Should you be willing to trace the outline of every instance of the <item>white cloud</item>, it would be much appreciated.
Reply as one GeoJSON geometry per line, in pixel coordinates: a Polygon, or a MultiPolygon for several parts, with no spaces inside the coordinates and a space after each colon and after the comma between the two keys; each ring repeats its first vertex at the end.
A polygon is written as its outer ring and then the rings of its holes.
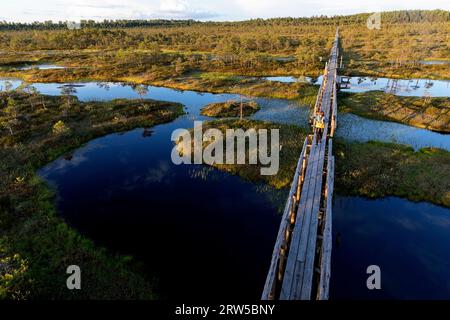
{"type": "Polygon", "coordinates": [[[160,10],[163,12],[187,12],[188,10],[188,5],[187,1],[183,0],[161,0],[160,3],[160,10]]]}
{"type": "Polygon", "coordinates": [[[219,16],[217,13],[210,11],[206,8],[193,1],[188,2],[187,0],[160,0],[159,10],[159,14],[166,17],[182,19],[207,19],[219,16]]]}
{"type": "Polygon", "coordinates": [[[151,17],[157,13],[158,7],[149,3],[144,2],[137,0],[128,0],[125,2],[121,0],[104,0],[100,1],[84,0],[73,1],[66,8],[65,15],[74,17],[69,20],[90,19],[98,20],[107,19],[135,19],[151,17]]]}
{"type": "Polygon", "coordinates": [[[314,0],[234,0],[234,4],[246,13],[246,16],[255,18],[258,17],[295,17],[319,15],[328,15],[351,14],[364,12],[415,9],[450,9],[450,0],[430,0],[426,1],[420,0],[399,0],[395,1],[389,0],[324,0],[320,1],[314,0]]]}

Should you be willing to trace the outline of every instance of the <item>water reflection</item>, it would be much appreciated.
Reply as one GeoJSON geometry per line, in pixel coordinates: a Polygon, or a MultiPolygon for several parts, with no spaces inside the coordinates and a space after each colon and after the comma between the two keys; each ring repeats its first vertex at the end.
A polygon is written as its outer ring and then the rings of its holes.
{"type": "Polygon", "coordinates": [[[339,246],[333,246],[332,257],[331,298],[355,298],[364,299],[368,298],[397,299],[450,299],[450,252],[447,247],[450,240],[450,210],[426,203],[415,203],[402,199],[392,197],[375,200],[368,200],[363,198],[335,196],[333,208],[333,232],[340,235],[341,240],[339,246]],[[366,268],[370,265],[378,265],[381,269],[381,290],[368,290],[366,286],[367,275],[366,268]]]}
{"type": "Polygon", "coordinates": [[[269,81],[273,81],[287,83],[299,82],[300,83],[314,83],[317,81],[316,80],[310,77],[300,76],[302,77],[286,76],[270,76],[272,77],[268,77],[262,78],[269,81]]]}
{"type": "Polygon", "coordinates": [[[142,129],[137,129],[121,135],[113,134],[89,142],[86,146],[74,152],[72,160],[61,158],[39,170],[39,174],[58,189],[58,211],[75,228],[98,243],[123,254],[131,254],[144,263],[146,272],[157,276],[163,297],[178,299],[188,297],[201,298],[224,298],[228,296],[258,299],[261,293],[279,223],[279,211],[286,198],[286,190],[275,190],[269,186],[251,183],[212,168],[200,165],[184,166],[174,165],[170,159],[171,142],[169,124],[153,127],[154,133],[151,138],[142,138],[142,129]]]}
{"type": "Polygon", "coordinates": [[[25,65],[18,68],[20,70],[29,70],[33,69],[44,70],[65,69],[67,67],[55,65],[49,64],[36,64],[34,65],[25,65]]]}
{"type": "MultiPolygon", "coordinates": [[[[348,77],[350,82],[350,89],[342,89],[343,92],[352,92],[357,93],[378,90],[401,96],[435,97],[450,97],[450,81],[444,80],[414,79],[404,80],[406,79],[392,79],[388,78],[366,77],[357,76],[353,77],[348,77]]],[[[308,77],[303,77],[299,78],[291,76],[280,76],[278,77],[266,77],[265,80],[288,83],[297,82],[307,82],[317,84],[322,83],[322,75],[316,79],[308,77]]]]}
{"type": "Polygon", "coordinates": [[[353,114],[345,114],[338,115],[338,127],[336,133],[337,136],[350,141],[366,142],[371,140],[392,142],[410,145],[416,150],[426,147],[432,146],[438,148],[450,151],[450,135],[441,134],[424,129],[417,128],[398,123],[372,120],[363,118],[353,114]]]}
{"type": "Polygon", "coordinates": [[[450,61],[448,60],[423,60],[418,62],[425,65],[443,65],[450,64],[450,61]]]}
{"type": "Polygon", "coordinates": [[[450,97],[450,81],[442,80],[416,79],[405,80],[399,79],[361,77],[350,77],[350,89],[343,89],[344,92],[364,92],[376,90],[379,90],[401,96],[438,97],[450,97]]]}
{"type": "Polygon", "coordinates": [[[5,64],[0,66],[0,69],[5,70],[13,70],[15,69],[24,71],[25,70],[30,70],[34,69],[39,70],[51,70],[62,69],[66,69],[66,67],[57,65],[49,64],[43,64],[35,63],[37,64],[31,63],[25,63],[21,64],[10,64],[12,65],[5,64]]]}

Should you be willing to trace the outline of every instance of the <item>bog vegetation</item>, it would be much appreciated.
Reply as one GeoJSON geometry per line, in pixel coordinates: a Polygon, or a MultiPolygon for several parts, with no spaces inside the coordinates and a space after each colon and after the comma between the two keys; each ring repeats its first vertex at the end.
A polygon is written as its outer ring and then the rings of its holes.
{"type": "Polygon", "coordinates": [[[202,108],[201,113],[203,115],[220,118],[225,117],[242,117],[251,115],[258,111],[260,108],[255,101],[243,101],[232,100],[224,102],[216,103],[212,103],[202,108]]]}

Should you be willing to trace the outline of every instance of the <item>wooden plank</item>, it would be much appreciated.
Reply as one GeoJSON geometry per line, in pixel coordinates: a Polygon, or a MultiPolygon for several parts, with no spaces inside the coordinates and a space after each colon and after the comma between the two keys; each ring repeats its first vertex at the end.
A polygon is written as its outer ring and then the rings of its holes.
{"type": "MultiPolygon", "coordinates": [[[[321,169],[317,173],[315,184],[315,189],[313,202],[313,206],[311,209],[311,217],[307,240],[306,251],[303,274],[304,279],[301,285],[301,289],[297,294],[297,299],[311,299],[311,294],[312,282],[314,267],[314,261],[316,249],[316,245],[318,221],[318,217],[322,195],[322,183],[323,177],[322,173],[324,168],[324,164],[325,150],[327,142],[327,136],[328,126],[326,125],[322,138],[319,151],[317,167],[321,169]]],[[[327,93],[324,104],[325,108],[325,113],[329,114],[330,105],[329,92],[332,81],[330,81],[327,87],[327,93]]]]}
{"type": "Polygon", "coordinates": [[[331,274],[331,261],[332,239],[332,201],[334,185],[334,157],[332,154],[332,140],[329,139],[327,174],[327,188],[326,211],[324,219],[323,236],[323,240],[321,252],[320,270],[321,271],[318,290],[316,300],[324,300],[328,299],[329,293],[329,281],[331,274]]]}
{"type": "Polygon", "coordinates": [[[301,289],[301,284],[304,280],[303,279],[304,262],[308,244],[307,240],[310,232],[311,219],[314,219],[312,212],[312,210],[315,198],[318,196],[316,186],[318,174],[324,169],[320,167],[320,148],[326,144],[321,142],[315,150],[315,153],[313,159],[314,163],[311,170],[312,178],[309,191],[306,198],[305,208],[303,212],[303,226],[297,230],[300,238],[298,243],[299,247],[296,259],[292,258],[290,260],[295,261],[294,270],[294,276],[298,282],[291,285],[290,299],[295,299],[301,289]]]}
{"type": "Polygon", "coordinates": [[[314,266],[314,261],[316,250],[316,245],[318,225],[318,217],[322,195],[322,187],[324,166],[325,150],[327,142],[327,127],[325,127],[320,150],[318,167],[321,169],[317,174],[315,186],[315,194],[313,204],[311,211],[311,218],[307,242],[307,248],[304,266],[304,273],[303,278],[305,279],[302,283],[301,292],[298,298],[303,300],[307,299],[311,299],[311,294],[314,266]]]}
{"type": "Polygon", "coordinates": [[[264,289],[262,299],[268,299],[271,291],[272,285],[276,275],[276,268],[279,259],[281,246],[283,242],[284,238],[285,231],[289,221],[289,214],[291,203],[292,196],[296,189],[296,184],[298,181],[301,167],[306,151],[308,139],[307,137],[304,142],[302,150],[296,169],[292,185],[281,221],[280,227],[273,253],[272,260],[268,275],[264,289]]]}
{"type": "Polygon", "coordinates": [[[313,177],[312,174],[312,169],[313,167],[316,147],[316,137],[314,136],[311,147],[310,153],[307,162],[307,167],[305,179],[297,212],[297,217],[294,228],[292,236],[291,245],[283,281],[280,294],[280,299],[284,300],[286,299],[290,299],[290,293],[295,280],[294,277],[294,273],[298,248],[298,245],[300,241],[301,230],[304,223],[305,216],[304,211],[306,201],[307,201],[311,183],[313,177]]]}
{"type": "Polygon", "coordinates": [[[280,250],[284,239],[284,235],[287,227],[289,223],[289,210],[291,203],[292,196],[296,190],[296,183],[298,182],[301,166],[306,153],[308,138],[307,136],[304,142],[303,146],[295,172],[293,181],[285,208],[283,214],[280,225],[280,228],[277,237],[268,274],[263,291],[262,300],[269,300],[275,279],[277,271],[277,267],[280,256],[280,250]]]}
{"type": "Polygon", "coordinates": [[[299,299],[301,293],[302,283],[309,280],[304,278],[305,263],[308,250],[308,238],[311,233],[311,223],[314,219],[313,208],[317,194],[316,190],[317,178],[319,174],[323,169],[319,167],[320,159],[320,152],[322,145],[320,142],[315,150],[314,161],[311,173],[311,182],[309,187],[309,191],[304,211],[304,216],[302,228],[299,230],[300,234],[300,239],[298,245],[298,252],[296,257],[292,257],[292,260],[295,261],[294,272],[294,278],[298,280],[291,286],[290,299],[299,299]]]}
{"type": "Polygon", "coordinates": [[[297,214],[298,218],[295,224],[292,239],[292,243],[291,250],[289,256],[295,257],[288,260],[285,275],[281,292],[280,299],[289,299],[292,286],[294,282],[295,258],[297,254],[298,248],[298,244],[300,240],[301,230],[304,223],[305,216],[304,211],[305,205],[307,201],[311,183],[314,178],[313,171],[313,166],[315,159],[317,145],[316,144],[316,137],[314,136],[311,149],[310,154],[308,158],[308,162],[305,180],[301,196],[297,214]]]}
{"type": "MultiPolygon", "coordinates": [[[[313,202],[313,206],[310,213],[311,214],[310,223],[308,230],[308,235],[306,247],[306,256],[303,265],[303,274],[301,284],[301,290],[294,293],[293,298],[296,299],[310,299],[311,297],[312,282],[314,269],[314,262],[316,249],[316,245],[318,221],[318,216],[320,205],[320,201],[322,197],[322,174],[317,173],[313,202]]],[[[323,103],[327,120],[329,120],[330,107],[331,107],[330,91],[332,90],[332,85],[334,81],[329,79],[328,81],[323,103]]],[[[323,173],[324,163],[325,147],[326,145],[327,125],[322,138],[322,139],[318,163],[317,165],[323,173]]]]}
{"type": "MultiPolygon", "coordinates": [[[[320,268],[321,272],[319,280],[319,284],[316,299],[321,300],[328,299],[329,293],[329,281],[331,274],[331,261],[332,239],[332,201],[334,185],[334,157],[332,154],[332,139],[330,138],[328,142],[328,157],[327,172],[326,195],[326,208],[322,235],[323,237],[320,258],[320,268]]],[[[337,107],[336,84],[334,82],[333,91],[332,120],[334,122],[333,129],[333,135],[336,127],[337,115],[337,107]]],[[[335,81],[337,77],[337,72],[335,72],[335,81]]]]}
{"type": "MultiPolygon", "coordinates": [[[[332,139],[329,139],[328,160],[327,168],[326,199],[326,210],[325,212],[321,253],[320,258],[320,266],[321,274],[319,280],[319,285],[316,299],[322,300],[324,299],[328,299],[329,287],[329,282],[331,271],[331,260],[332,238],[332,198],[334,182],[334,158],[332,155],[332,139]]],[[[332,91],[333,90],[332,110],[333,134],[335,129],[337,105],[336,96],[336,85],[334,80],[332,91]]],[[[335,81],[337,74],[335,71],[335,81]]]]}
{"type": "MultiPolygon", "coordinates": [[[[331,129],[330,136],[333,137],[337,126],[337,99],[336,88],[336,84],[334,81],[333,87],[332,110],[331,125],[331,129]]],[[[335,74],[335,79],[336,77],[336,72],[335,74]]]]}
{"type": "MultiPolygon", "coordinates": [[[[283,298],[292,299],[297,299],[301,297],[308,299],[310,298],[310,291],[312,276],[315,248],[315,241],[317,234],[317,216],[321,198],[322,188],[322,174],[318,174],[318,170],[323,171],[324,154],[326,143],[326,132],[325,130],[319,150],[315,150],[316,153],[312,154],[314,161],[314,165],[312,171],[312,176],[315,176],[315,180],[310,183],[310,188],[308,193],[302,220],[303,227],[300,227],[297,223],[292,242],[297,241],[297,235],[300,234],[300,241],[297,256],[294,260],[293,256],[296,250],[291,251],[288,258],[288,268],[285,270],[291,272],[292,264],[294,264],[294,269],[293,274],[286,278],[283,284],[282,291],[283,298]],[[305,260],[307,260],[306,277],[305,276],[305,260]],[[298,282],[295,284],[289,284],[293,279],[298,282]],[[302,288],[307,288],[303,292],[302,288]]],[[[334,74],[332,73],[327,75],[325,89],[322,99],[322,106],[325,106],[325,112],[328,117],[330,109],[330,91],[332,87],[334,74]]],[[[300,203],[300,208],[304,204],[300,203]]]]}

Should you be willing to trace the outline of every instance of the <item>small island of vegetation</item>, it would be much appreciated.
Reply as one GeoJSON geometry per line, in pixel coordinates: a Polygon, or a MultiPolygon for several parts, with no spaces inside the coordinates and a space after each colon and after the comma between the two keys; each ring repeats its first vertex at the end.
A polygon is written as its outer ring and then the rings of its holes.
{"type": "Polygon", "coordinates": [[[257,112],[260,108],[255,101],[244,101],[228,100],[230,101],[209,104],[201,110],[201,114],[206,116],[219,118],[230,117],[241,117],[249,116],[257,112]]]}
{"type": "Polygon", "coordinates": [[[413,126],[441,132],[450,132],[450,98],[446,97],[418,97],[400,96],[379,91],[372,91],[361,93],[352,93],[340,92],[338,101],[340,112],[350,112],[364,117],[382,120],[394,121],[407,124],[413,126]]]}

